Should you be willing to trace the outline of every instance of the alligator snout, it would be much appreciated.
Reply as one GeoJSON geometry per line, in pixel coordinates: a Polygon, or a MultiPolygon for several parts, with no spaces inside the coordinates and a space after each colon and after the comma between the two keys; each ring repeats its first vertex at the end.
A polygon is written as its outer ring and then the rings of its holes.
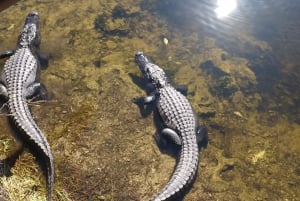
{"type": "Polygon", "coordinates": [[[27,16],[25,22],[25,24],[36,24],[36,26],[39,22],[39,17],[38,12],[34,11],[32,12],[30,12],[27,16]]]}
{"type": "Polygon", "coordinates": [[[141,68],[145,66],[146,64],[151,62],[150,58],[147,56],[141,51],[140,51],[136,53],[135,56],[135,60],[139,67],[141,68]]]}

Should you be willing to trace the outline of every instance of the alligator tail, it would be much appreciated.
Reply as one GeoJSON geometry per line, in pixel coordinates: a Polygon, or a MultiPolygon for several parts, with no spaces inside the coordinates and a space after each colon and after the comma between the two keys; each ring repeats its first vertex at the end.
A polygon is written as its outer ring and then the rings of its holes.
{"type": "Polygon", "coordinates": [[[20,136],[19,134],[15,137],[20,138],[21,142],[25,142],[25,144],[36,158],[42,170],[45,172],[47,180],[47,200],[50,201],[52,198],[53,187],[54,181],[54,167],[53,156],[49,144],[47,140],[33,119],[30,112],[27,104],[26,99],[21,96],[16,95],[16,97],[9,99],[8,104],[11,119],[16,127],[17,127],[17,131],[21,131],[20,136]]]}
{"type": "Polygon", "coordinates": [[[197,171],[199,158],[199,149],[197,143],[190,143],[192,144],[183,143],[181,148],[179,160],[172,175],[170,179],[163,189],[155,196],[150,200],[153,201],[165,201],[176,196],[191,183],[195,176],[197,171]]]}

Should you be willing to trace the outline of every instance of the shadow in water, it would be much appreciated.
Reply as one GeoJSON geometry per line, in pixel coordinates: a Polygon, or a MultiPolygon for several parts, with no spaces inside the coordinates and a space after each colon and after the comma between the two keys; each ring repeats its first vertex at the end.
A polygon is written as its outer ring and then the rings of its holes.
{"type": "Polygon", "coordinates": [[[0,12],[8,8],[12,5],[19,1],[20,0],[1,0],[0,3],[0,12]]]}

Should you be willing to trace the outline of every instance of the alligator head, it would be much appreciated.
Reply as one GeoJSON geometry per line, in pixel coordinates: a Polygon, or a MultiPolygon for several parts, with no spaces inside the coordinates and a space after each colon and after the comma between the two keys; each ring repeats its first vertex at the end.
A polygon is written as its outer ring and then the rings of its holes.
{"type": "Polygon", "coordinates": [[[135,60],[140,69],[142,73],[144,78],[148,80],[147,81],[151,82],[155,87],[160,88],[166,86],[168,83],[167,79],[164,72],[160,67],[153,63],[152,62],[143,52],[137,52],[135,56],[135,60]]]}
{"type": "Polygon", "coordinates": [[[26,47],[30,46],[39,47],[40,42],[39,29],[39,16],[37,12],[32,12],[27,15],[23,29],[20,34],[18,44],[19,47],[26,47]]]}

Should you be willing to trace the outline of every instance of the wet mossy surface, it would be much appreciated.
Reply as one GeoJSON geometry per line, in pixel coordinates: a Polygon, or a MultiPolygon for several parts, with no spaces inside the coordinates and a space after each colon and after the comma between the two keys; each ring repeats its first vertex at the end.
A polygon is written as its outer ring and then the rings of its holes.
{"type": "MultiPolygon", "coordinates": [[[[187,6],[197,1],[188,0],[185,7],[178,1],[84,1],[33,1],[22,1],[1,12],[0,25],[0,37],[1,51],[14,48],[18,35],[28,12],[35,10],[40,12],[41,51],[50,57],[48,68],[42,71],[41,80],[47,88],[49,98],[43,102],[31,102],[30,106],[35,120],[48,139],[55,159],[56,177],[54,200],[76,201],[97,200],[149,200],[167,181],[172,173],[176,159],[161,152],[157,146],[154,138],[156,131],[152,117],[142,118],[138,107],[132,102],[133,98],[145,95],[139,79],[140,73],[134,61],[134,54],[141,50],[150,55],[153,60],[163,68],[174,85],[188,87],[187,96],[199,118],[200,123],[208,126],[209,140],[207,147],[201,150],[198,174],[193,186],[186,196],[185,200],[297,200],[299,196],[299,147],[300,119],[298,107],[299,94],[291,92],[299,85],[299,72],[295,66],[297,62],[282,62],[282,71],[277,64],[273,73],[267,74],[276,61],[271,45],[262,38],[258,39],[243,29],[234,33],[228,41],[208,34],[195,18],[188,17],[187,6]],[[168,38],[168,44],[163,43],[163,38],[168,38]],[[263,78],[268,78],[265,84],[263,78]]],[[[25,150],[12,169],[12,176],[0,178],[0,196],[8,200],[45,200],[45,183],[43,175],[31,154],[25,150]]],[[[0,109],[0,159],[6,158],[17,146],[9,128],[5,108],[0,109]]],[[[0,60],[0,70],[6,60],[0,60]]]]}

